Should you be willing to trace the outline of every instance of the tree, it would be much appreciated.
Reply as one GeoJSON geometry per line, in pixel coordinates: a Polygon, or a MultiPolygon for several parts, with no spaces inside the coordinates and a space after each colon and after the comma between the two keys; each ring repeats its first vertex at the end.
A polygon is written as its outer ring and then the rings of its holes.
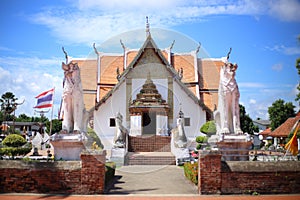
{"type": "Polygon", "coordinates": [[[31,122],[31,119],[33,119],[25,114],[21,114],[17,117],[19,118],[16,118],[16,121],[19,122],[31,122]]]}
{"type": "Polygon", "coordinates": [[[2,111],[4,115],[4,119],[2,120],[6,121],[7,119],[7,115],[9,115],[14,112],[14,111],[16,108],[17,103],[16,102],[17,98],[15,96],[12,92],[6,92],[6,93],[2,95],[0,101],[1,107],[1,111],[2,111]]]}
{"type": "Polygon", "coordinates": [[[274,130],[283,123],[290,117],[291,117],[295,116],[295,112],[294,110],[295,106],[290,102],[285,103],[285,101],[281,99],[274,101],[273,104],[268,109],[269,117],[271,121],[271,128],[272,132],[274,130]]]}
{"type": "MultiPolygon", "coordinates": [[[[57,119],[53,119],[52,122],[52,129],[50,134],[53,135],[51,134],[58,133],[62,128],[62,121],[61,121],[57,119]]],[[[47,121],[46,123],[46,127],[49,133],[50,129],[50,121],[47,121]]]]}
{"type": "Polygon", "coordinates": [[[241,128],[244,133],[253,134],[255,133],[253,132],[258,132],[259,130],[258,126],[255,126],[252,119],[251,118],[247,113],[246,115],[246,111],[244,106],[240,104],[239,106],[240,108],[240,124],[241,128]]]}

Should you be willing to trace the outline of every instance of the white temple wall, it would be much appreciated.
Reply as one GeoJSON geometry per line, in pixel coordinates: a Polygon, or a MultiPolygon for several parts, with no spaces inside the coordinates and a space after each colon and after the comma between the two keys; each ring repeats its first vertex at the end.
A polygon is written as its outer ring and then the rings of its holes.
{"type": "Polygon", "coordinates": [[[174,86],[174,114],[172,127],[173,129],[176,125],[176,120],[178,116],[180,109],[181,109],[184,114],[184,118],[189,118],[190,122],[190,126],[184,126],[186,135],[189,139],[195,139],[195,137],[201,135],[200,130],[201,126],[206,122],[206,113],[201,107],[198,103],[197,103],[190,97],[188,95],[181,87],[178,83],[174,81],[173,88],[174,86]]]}
{"type": "Polygon", "coordinates": [[[120,86],[112,95],[112,96],[108,98],[106,102],[101,105],[98,110],[94,112],[94,129],[97,134],[100,138],[104,145],[105,150],[106,149],[111,149],[112,147],[112,143],[115,132],[116,127],[110,127],[110,120],[111,118],[115,118],[117,112],[120,112],[123,117],[123,124],[127,129],[126,124],[126,102],[124,97],[126,96],[126,88],[124,83],[120,85],[120,86]]]}

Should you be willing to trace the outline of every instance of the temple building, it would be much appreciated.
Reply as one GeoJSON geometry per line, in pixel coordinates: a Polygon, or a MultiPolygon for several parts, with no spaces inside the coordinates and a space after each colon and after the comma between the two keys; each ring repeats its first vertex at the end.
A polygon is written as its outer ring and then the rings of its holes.
{"type": "Polygon", "coordinates": [[[70,62],[77,63],[81,71],[81,78],[84,95],[85,108],[93,114],[93,127],[95,131],[104,143],[105,148],[110,148],[111,139],[114,135],[116,131],[116,114],[120,113],[123,119],[123,124],[128,130],[130,136],[149,136],[154,135],[169,136],[171,131],[176,125],[176,120],[179,116],[179,113],[184,113],[184,126],[186,135],[189,139],[193,139],[200,134],[200,127],[207,121],[211,119],[218,102],[219,73],[221,67],[224,63],[224,58],[198,58],[198,54],[199,48],[193,51],[185,53],[178,53],[172,52],[172,47],[164,49],[159,49],[151,35],[149,28],[146,31],[146,38],[142,46],[137,50],[130,50],[121,43],[125,52],[118,54],[100,52],[93,46],[98,59],[89,59],[73,58],[70,62]]]}

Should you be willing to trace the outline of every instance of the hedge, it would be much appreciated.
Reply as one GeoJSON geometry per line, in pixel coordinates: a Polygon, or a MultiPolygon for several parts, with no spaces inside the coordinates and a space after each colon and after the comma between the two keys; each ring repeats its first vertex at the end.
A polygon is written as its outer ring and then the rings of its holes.
{"type": "Polygon", "coordinates": [[[186,177],[190,180],[196,185],[198,185],[198,164],[197,162],[193,163],[188,162],[184,163],[184,173],[186,177]]]}
{"type": "Polygon", "coordinates": [[[6,156],[4,155],[14,158],[16,156],[23,156],[29,153],[32,149],[32,145],[29,143],[25,144],[24,146],[20,147],[4,147],[0,148],[0,156],[6,156]]]}
{"type": "Polygon", "coordinates": [[[3,145],[10,147],[18,147],[23,146],[27,142],[21,135],[17,134],[9,134],[9,135],[5,137],[5,138],[2,142],[3,145]]]}

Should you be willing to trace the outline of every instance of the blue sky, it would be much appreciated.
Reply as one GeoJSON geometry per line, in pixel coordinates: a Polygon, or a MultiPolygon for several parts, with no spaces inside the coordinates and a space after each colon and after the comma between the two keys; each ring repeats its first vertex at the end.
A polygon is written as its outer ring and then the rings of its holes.
{"type": "MultiPolygon", "coordinates": [[[[162,1],[154,0],[150,1],[128,0],[119,1],[115,0],[59,0],[29,0],[25,1],[17,0],[2,0],[0,4],[0,95],[10,90],[21,100],[25,99],[25,103],[17,109],[17,114],[37,115],[32,107],[36,104],[34,96],[53,87],[56,87],[54,115],[55,117],[60,101],[63,74],[61,68],[61,62],[65,60],[61,49],[63,45],[71,57],[87,57],[92,51],[92,43],[101,44],[110,38],[128,31],[145,28],[145,16],[149,16],[151,31],[156,28],[171,30],[193,40],[195,44],[201,41],[201,50],[206,52],[206,57],[219,58],[226,55],[230,47],[233,49],[229,60],[238,64],[237,79],[241,94],[240,103],[246,107],[246,111],[253,119],[260,118],[267,119],[267,108],[276,100],[280,98],[295,105],[296,87],[299,80],[295,66],[295,61],[300,55],[300,44],[297,38],[300,34],[300,2],[295,0],[278,0],[202,1],[166,0],[162,1]]],[[[168,37],[166,42],[170,44],[174,38],[168,37]]],[[[159,42],[153,37],[160,47],[159,42]]],[[[191,50],[195,49],[194,45],[191,50]]]]}

